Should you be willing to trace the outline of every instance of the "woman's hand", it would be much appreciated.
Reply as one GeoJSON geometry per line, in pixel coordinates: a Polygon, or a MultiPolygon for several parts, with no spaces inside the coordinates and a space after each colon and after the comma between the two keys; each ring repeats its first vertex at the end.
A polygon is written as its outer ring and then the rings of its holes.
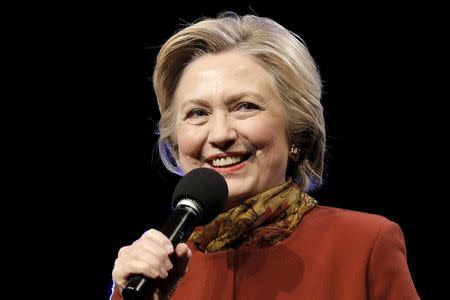
{"type": "Polygon", "coordinates": [[[136,241],[132,245],[123,247],[119,251],[118,256],[115,262],[112,275],[116,285],[122,290],[132,275],[140,274],[150,279],[161,279],[160,292],[163,296],[172,293],[177,284],[187,270],[189,260],[191,256],[191,251],[185,243],[178,244],[175,250],[175,256],[173,265],[169,257],[174,251],[173,247],[168,238],[159,231],[151,229],[146,232],[136,241]]]}

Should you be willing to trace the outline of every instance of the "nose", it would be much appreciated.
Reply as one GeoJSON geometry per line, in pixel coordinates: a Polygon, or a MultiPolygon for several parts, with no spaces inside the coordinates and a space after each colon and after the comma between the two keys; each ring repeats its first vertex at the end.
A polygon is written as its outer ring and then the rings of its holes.
{"type": "Polygon", "coordinates": [[[208,138],[208,142],[215,147],[222,149],[229,148],[233,144],[234,144],[238,137],[238,134],[236,130],[233,125],[233,123],[226,113],[217,113],[213,114],[210,120],[210,126],[208,138]]]}

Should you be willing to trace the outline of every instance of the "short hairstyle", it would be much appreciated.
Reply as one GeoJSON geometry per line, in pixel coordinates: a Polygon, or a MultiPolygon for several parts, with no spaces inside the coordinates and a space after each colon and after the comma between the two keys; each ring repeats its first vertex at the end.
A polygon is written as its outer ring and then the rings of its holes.
{"type": "Polygon", "coordinates": [[[168,170],[181,175],[182,173],[177,164],[178,152],[176,133],[176,116],[175,94],[180,79],[187,65],[206,53],[221,53],[233,50],[237,50],[250,55],[265,69],[271,74],[274,88],[282,102],[287,122],[287,135],[290,143],[300,149],[300,157],[296,162],[290,160],[286,176],[292,177],[302,190],[307,191],[317,187],[322,181],[326,137],[323,110],[321,103],[322,85],[318,69],[306,46],[300,37],[271,19],[252,15],[239,16],[233,13],[224,13],[215,18],[204,18],[182,29],[169,38],[159,51],[153,76],[153,84],[161,116],[158,126],[159,134],[158,144],[161,160],[168,170]]]}

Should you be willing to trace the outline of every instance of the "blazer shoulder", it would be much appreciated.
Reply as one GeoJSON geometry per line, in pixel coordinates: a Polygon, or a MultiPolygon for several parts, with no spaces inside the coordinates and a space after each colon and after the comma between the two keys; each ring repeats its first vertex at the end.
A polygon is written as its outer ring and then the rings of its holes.
{"type": "Polygon", "coordinates": [[[383,216],[380,215],[362,212],[339,208],[324,206],[318,206],[305,215],[304,223],[317,224],[322,224],[332,226],[337,230],[342,230],[355,233],[356,232],[367,233],[371,232],[376,235],[385,227],[399,227],[396,223],[383,216]]]}

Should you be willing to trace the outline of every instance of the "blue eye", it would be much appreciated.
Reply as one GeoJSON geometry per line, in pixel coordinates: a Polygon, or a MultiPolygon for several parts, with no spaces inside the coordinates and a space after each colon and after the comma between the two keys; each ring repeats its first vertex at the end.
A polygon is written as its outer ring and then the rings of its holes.
{"type": "Polygon", "coordinates": [[[201,109],[194,109],[190,111],[186,114],[186,119],[193,118],[199,118],[207,115],[207,112],[205,110],[201,109]]]}
{"type": "Polygon", "coordinates": [[[236,110],[242,110],[246,111],[255,110],[259,109],[259,106],[250,102],[244,102],[237,105],[236,110]]]}

